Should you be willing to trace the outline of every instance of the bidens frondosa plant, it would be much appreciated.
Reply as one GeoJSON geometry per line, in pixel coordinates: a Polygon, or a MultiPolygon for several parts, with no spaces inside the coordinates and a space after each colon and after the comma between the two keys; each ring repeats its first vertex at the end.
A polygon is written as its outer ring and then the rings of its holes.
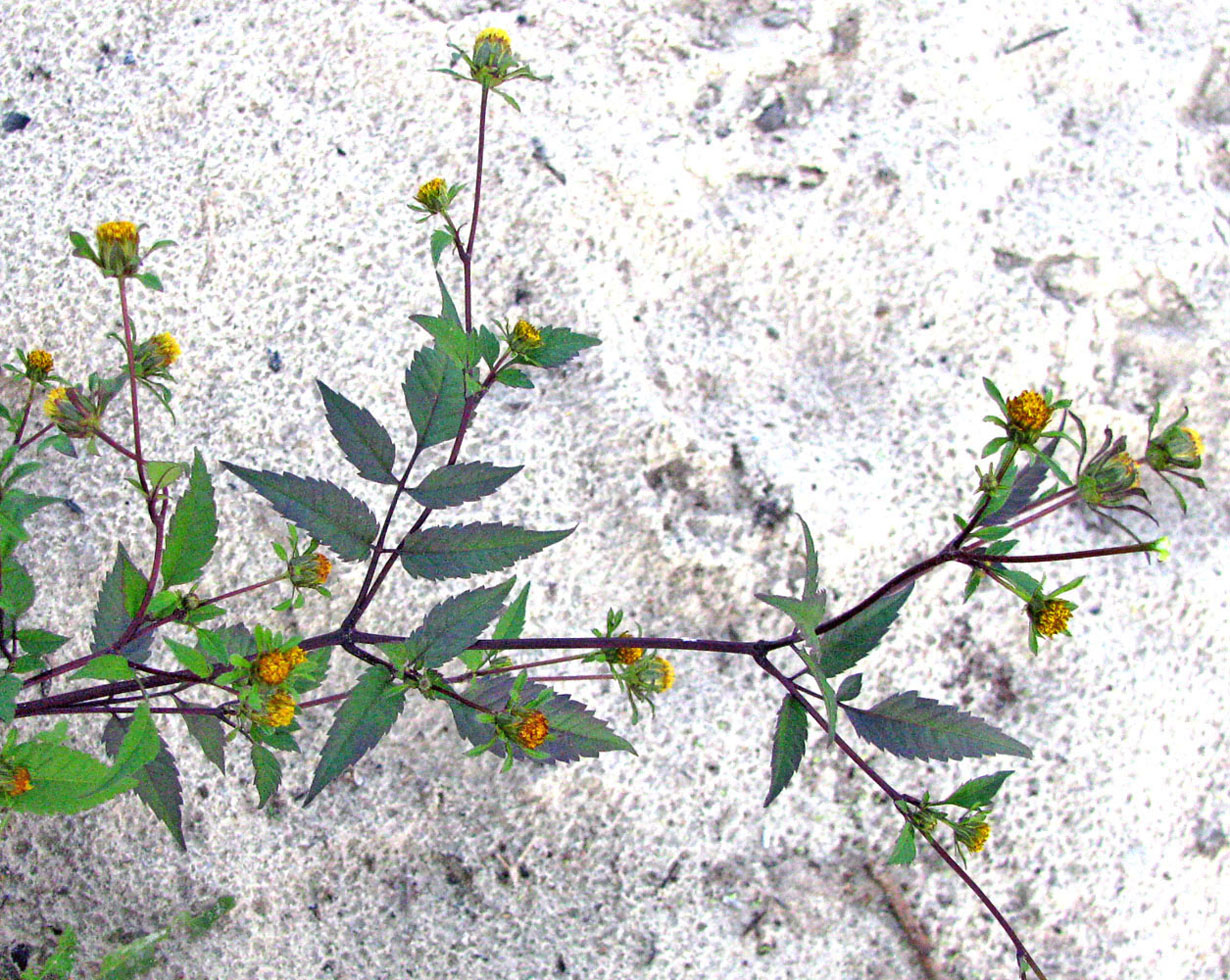
{"type": "Polygon", "coordinates": [[[865,699],[859,665],[884,640],[918,579],[948,564],[966,569],[965,598],[986,585],[1003,591],[1002,609],[1020,617],[1024,645],[1039,656],[1074,630],[1092,629],[1074,600],[1083,578],[1048,586],[1042,570],[1062,562],[1169,554],[1168,538],[1141,539],[1125,520],[1153,521],[1144,478],[1154,474],[1179,495],[1176,479],[1198,486],[1205,445],[1184,414],[1163,427],[1155,409],[1139,444],[1107,430],[1101,448],[1090,454],[1084,423],[1068,400],[1029,387],[1007,400],[986,380],[997,433],[986,445],[969,506],[936,550],[845,609],[830,610],[809,526],[801,522],[806,575],[799,595],[757,595],[785,618],[783,634],[748,642],[641,635],[614,609],[591,635],[526,637],[530,588],[511,579],[462,589],[410,622],[369,622],[372,603],[393,573],[433,582],[490,575],[567,538],[572,531],[450,519],[449,511],[497,492],[520,471],[463,456],[489,395],[501,387],[532,389],[538,372],[554,370],[600,342],[584,332],[494,310],[481,322],[475,272],[491,92],[517,107],[505,85],[537,79],[501,30],[484,31],[443,73],[479,89],[478,138],[472,192],[435,175],[424,180],[409,207],[435,226],[425,245],[440,292],[440,309],[411,318],[428,336],[405,369],[401,389],[415,440],[402,448],[371,412],[318,381],[325,421],[356,475],[386,492],[380,519],[349,489],[314,477],[222,462],[288,521],[285,541],[271,542],[277,560],[248,583],[218,582],[209,569],[218,537],[214,474],[199,451],[189,460],[163,460],[143,435],[143,410],[171,407],[175,370],[192,369],[192,346],[165,330],[138,339],[132,322],[133,284],[163,288],[147,261],[165,240],[142,252],[138,226],[126,220],[100,224],[93,242],[71,232],[74,254],[93,264],[117,297],[122,330],[116,362],[80,380],[58,375],[54,353],[37,347],[3,367],[24,394],[0,413],[9,437],[0,459],[0,678],[0,808],[13,815],[74,813],[134,790],[183,847],[180,775],[157,729],[178,722],[221,770],[228,750],[247,749],[261,806],[275,793],[305,712],[328,708],[335,712],[304,805],[381,742],[413,698],[444,702],[470,754],[497,756],[502,765],[566,763],[633,746],[561,687],[574,680],[605,680],[627,696],[632,724],[674,689],[681,658],[716,652],[750,658],[782,695],[773,729],[766,806],[791,783],[813,729],[876,784],[902,823],[889,862],[911,863],[921,838],[974,893],[1007,934],[1022,972],[1044,973],[1006,918],[969,875],[964,862],[991,845],[994,798],[1012,771],[1000,770],[966,782],[942,797],[892,786],[846,739],[852,735],[903,759],[936,760],[1032,755],[1030,748],[990,723],[912,690],[865,699]],[[22,559],[32,523],[55,498],[29,489],[51,451],[73,457],[110,454],[142,503],[147,540],[121,542],[100,587],[90,636],[63,636],[40,613],[36,583],[22,559]],[[268,594],[274,612],[326,597],[335,561],[359,565],[362,584],[340,604],[335,628],[312,636],[285,636],[263,625],[248,629],[230,620],[229,601],[248,593],[268,594]],[[1033,550],[1022,543],[1068,507],[1092,511],[1126,540],[1072,551],[1033,550]],[[102,755],[68,743],[65,715],[102,716],[102,755]],[[364,665],[357,684],[321,690],[338,655],[364,665]],[[447,283],[461,279],[460,306],[447,283]]]}

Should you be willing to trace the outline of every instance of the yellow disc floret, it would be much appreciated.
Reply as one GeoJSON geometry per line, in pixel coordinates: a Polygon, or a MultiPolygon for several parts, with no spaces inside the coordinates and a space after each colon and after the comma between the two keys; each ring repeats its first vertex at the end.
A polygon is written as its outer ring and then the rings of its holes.
{"type": "Polygon", "coordinates": [[[285,655],[290,668],[293,669],[306,661],[307,656],[304,650],[300,647],[296,645],[285,651],[285,655]]]}
{"type": "Polygon", "coordinates": [[[980,823],[971,830],[967,846],[970,851],[975,853],[979,852],[983,849],[989,838],[991,833],[991,826],[987,823],[980,823]]]}
{"type": "Polygon", "coordinates": [[[1037,633],[1045,637],[1051,637],[1067,631],[1068,624],[1071,618],[1072,610],[1069,605],[1061,600],[1052,599],[1045,602],[1041,610],[1034,618],[1034,626],[1037,633]]]}
{"type": "Polygon", "coordinates": [[[1043,430],[1051,417],[1051,409],[1042,395],[1032,390],[1027,390],[1006,402],[1008,421],[1017,429],[1026,434],[1035,435],[1043,430]]]}
{"type": "MultiPolygon", "coordinates": [[[[634,664],[642,658],[645,652],[644,647],[627,647],[616,651],[616,658],[620,664],[627,665],[634,664]]],[[[618,635],[622,638],[631,636],[631,632],[624,632],[618,635]]]]}
{"type": "Polygon", "coordinates": [[[285,681],[290,672],[291,668],[286,652],[279,650],[272,650],[261,655],[257,660],[255,666],[255,673],[261,682],[271,685],[278,685],[285,681]]]}
{"type": "Polygon", "coordinates": [[[652,675],[652,681],[653,689],[659,693],[663,693],[671,689],[675,682],[675,671],[670,661],[656,654],[652,659],[652,663],[655,669],[652,675]]]}
{"type": "Polygon", "coordinates": [[[33,786],[29,771],[25,766],[16,766],[11,768],[7,767],[3,770],[6,774],[5,779],[0,784],[0,791],[10,797],[19,796],[29,791],[33,786]]]}
{"type": "Polygon", "coordinates": [[[430,213],[437,214],[446,210],[450,202],[447,182],[441,178],[434,178],[422,184],[415,196],[415,200],[430,213]]]}
{"type": "Polygon", "coordinates": [[[296,706],[293,696],[287,692],[279,690],[274,692],[266,703],[265,714],[257,720],[271,727],[284,727],[289,725],[293,722],[296,706]]]}
{"type": "Polygon", "coordinates": [[[139,241],[138,227],[133,223],[126,221],[114,221],[101,224],[96,228],[96,236],[100,248],[115,244],[136,247],[139,241]]]}
{"type": "Polygon", "coordinates": [[[325,555],[318,552],[315,556],[316,580],[316,584],[320,585],[326,582],[331,572],[332,564],[330,560],[325,555]]]}
{"type": "Polygon", "coordinates": [[[49,418],[56,419],[60,417],[61,413],[61,404],[67,397],[67,388],[63,387],[57,387],[49,392],[44,401],[43,407],[45,415],[49,418]]]}
{"type": "Polygon", "coordinates": [[[532,350],[542,346],[541,332],[527,320],[519,319],[514,326],[512,339],[514,348],[521,351],[532,350]]]}
{"type": "Polygon", "coordinates": [[[550,730],[547,717],[542,711],[535,711],[524,718],[517,726],[515,734],[515,739],[522,747],[533,750],[538,748],[546,739],[550,730]]]}
{"type": "Polygon", "coordinates": [[[474,43],[474,56],[476,61],[480,60],[480,53],[484,46],[503,55],[511,54],[511,40],[507,32],[497,28],[488,28],[479,32],[474,43]]]}

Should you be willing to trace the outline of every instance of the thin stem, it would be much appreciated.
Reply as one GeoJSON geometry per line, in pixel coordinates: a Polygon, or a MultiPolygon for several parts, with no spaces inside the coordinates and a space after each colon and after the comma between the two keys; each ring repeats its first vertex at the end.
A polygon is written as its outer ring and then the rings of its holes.
{"type": "Polygon", "coordinates": [[[474,251],[481,201],[487,113],[489,90],[487,86],[483,84],[482,89],[476,158],[476,172],[473,207],[467,241],[462,259],[463,263],[464,287],[465,329],[467,333],[473,332],[472,307],[472,284],[471,280],[474,251]]]}
{"type": "Polygon", "coordinates": [[[137,464],[138,480],[147,499],[151,496],[142,449],[140,422],[138,404],[138,390],[134,351],[134,342],[126,288],[127,276],[121,275],[117,277],[128,367],[134,443],[134,458],[137,464]]]}
{"type": "Polygon", "coordinates": [[[1079,560],[1149,552],[1153,550],[1150,544],[1146,543],[1076,551],[1031,555],[999,555],[982,560],[999,564],[1022,563],[1044,563],[1071,560],[1079,560]]]}
{"type": "Polygon", "coordinates": [[[30,387],[25,402],[20,420],[12,441],[14,445],[20,444],[24,430],[29,418],[34,396],[37,386],[34,381],[30,381],[30,387]]]}

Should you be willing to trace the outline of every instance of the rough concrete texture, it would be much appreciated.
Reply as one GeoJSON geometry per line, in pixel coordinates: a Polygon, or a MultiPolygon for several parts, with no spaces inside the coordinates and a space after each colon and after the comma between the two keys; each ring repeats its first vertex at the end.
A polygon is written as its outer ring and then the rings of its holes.
{"type": "MultiPolygon", "coordinates": [[[[516,571],[533,582],[529,634],[585,634],[613,604],[649,633],[751,639],[785,631],[751,593],[799,586],[798,511],[816,531],[823,582],[844,606],[938,543],[971,497],[977,451],[990,434],[982,375],[1006,390],[1061,385],[1097,435],[1106,424],[1139,442],[1154,397],[1169,416],[1187,404],[1208,445],[1207,480],[1185,521],[1166,491],[1152,495],[1176,556],[1167,566],[1129,559],[1057,569],[1052,576],[1087,573],[1071,635],[1030,657],[1020,605],[988,589],[963,606],[955,571],[925,579],[866,671],[863,703],[909,688],[968,708],[1036,747],[1034,759],[922,766],[868,752],[890,779],[917,792],[1011,766],[990,846],[969,865],[1054,978],[1206,978],[1230,973],[1225,548],[1226,330],[1230,176],[1230,13],[1219,3],[999,3],[537,2],[8,2],[0,48],[0,111],[29,115],[26,128],[0,136],[3,332],[8,345],[48,346],[73,378],[114,361],[115,296],[69,250],[65,232],[127,217],[180,244],[155,257],[167,291],[136,294],[138,331],[171,330],[181,341],[176,427],[150,411],[149,443],[162,458],[206,457],[333,478],[377,501],[331,444],[314,388],[316,377],[364,404],[406,439],[400,372],[424,337],[407,319],[437,306],[423,227],[404,206],[424,178],[472,181],[476,90],[427,71],[485,26],[501,26],[550,84],[517,84],[524,115],[495,105],[480,235],[477,312],[594,330],[605,343],[530,392],[505,391],[486,403],[466,455],[528,466],[480,515],[578,531],[516,571]]],[[[775,692],[750,664],[717,657],[678,657],[679,684],[634,731],[613,692],[580,690],[638,744],[639,755],[498,776],[495,761],[466,759],[441,705],[414,702],[382,746],[306,810],[298,806],[330,717],[311,716],[274,805],[259,811],[243,752],[221,778],[174,723],[163,729],[186,777],[186,855],[133,797],[67,820],[15,820],[0,843],[0,941],[48,949],[66,924],[79,929],[86,963],[186,906],[229,892],[239,900],[224,928],[193,944],[170,945],[159,978],[923,977],[867,861],[881,866],[897,827],[892,810],[849,765],[814,742],[794,786],[763,810],[775,692]]],[[[139,509],[114,458],[52,462],[39,489],[72,497],[84,513],[44,512],[37,524],[38,623],[75,636],[61,656],[83,652],[94,598],[118,537],[149,560],[139,509]]],[[[892,869],[949,979],[1015,975],[1011,947],[972,896],[929,855],[905,872],[892,869]]],[[[279,521],[255,494],[215,467],[224,540],[206,582],[220,589],[270,574],[279,521]]],[[[359,580],[354,567],[338,576],[337,599],[286,616],[236,601],[231,617],[306,632],[328,627],[359,580]]],[[[368,622],[406,632],[445,590],[397,580],[368,622]]],[[[1031,552],[1116,542],[1092,522],[1064,513],[1027,535],[1031,552]]],[[[76,744],[98,748],[94,723],[74,727],[76,744]]]]}

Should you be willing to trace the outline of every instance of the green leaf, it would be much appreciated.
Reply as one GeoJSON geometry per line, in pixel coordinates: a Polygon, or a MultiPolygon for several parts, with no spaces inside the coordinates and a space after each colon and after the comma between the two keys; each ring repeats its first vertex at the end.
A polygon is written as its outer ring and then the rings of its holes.
{"type": "Polygon", "coordinates": [[[456,362],[434,347],[426,347],[418,350],[405,374],[403,389],[406,404],[418,437],[418,448],[423,449],[454,439],[459,429],[464,406],[464,390],[462,373],[456,362]]]}
{"type": "Polygon", "coordinates": [[[326,411],[326,417],[335,438],[349,462],[357,469],[361,477],[380,484],[398,484],[392,470],[395,460],[395,447],[387,431],[371,413],[354,404],[317,379],[317,383],[326,411]]]}
{"type": "Polygon", "coordinates": [[[937,805],[951,805],[969,809],[989,805],[1007,778],[1014,771],[1000,771],[993,774],[977,777],[966,782],[945,799],[937,801],[937,805]]]}
{"type": "Polygon", "coordinates": [[[446,230],[440,229],[433,232],[430,239],[430,247],[433,266],[438,266],[441,257],[443,253],[453,242],[453,236],[446,230]]]}
{"type": "Polygon", "coordinates": [[[183,464],[178,462],[166,461],[148,460],[146,464],[147,476],[152,489],[158,489],[167,488],[180,479],[189,469],[183,464]]]}
{"type": "Polygon", "coordinates": [[[142,770],[155,759],[163,745],[155,727],[148,702],[142,701],[137,706],[120,744],[113,756],[114,762],[108,778],[96,792],[105,792],[114,783],[124,782],[129,777],[136,777],[140,782],[142,770]]]}
{"type": "Polygon", "coordinates": [[[484,462],[472,462],[440,467],[427,475],[418,486],[407,491],[415,501],[425,507],[440,509],[475,501],[493,492],[523,468],[519,466],[503,467],[484,462]]]}
{"type": "Polygon", "coordinates": [[[855,699],[861,694],[862,678],[863,674],[855,674],[849,675],[843,679],[837,691],[836,699],[840,702],[850,701],[855,699]]]}
{"type": "Polygon", "coordinates": [[[68,234],[71,243],[74,247],[73,255],[79,257],[87,258],[97,263],[99,261],[87,238],[80,233],[71,230],[68,234]]]}
{"type": "Polygon", "coordinates": [[[534,388],[534,384],[526,373],[516,368],[508,367],[503,369],[496,375],[496,381],[510,387],[525,389],[530,389],[534,388]]]}
{"type": "Polygon", "coordinates": [[[527,601],[530,586],[527,582],[510,605],[505,609],[493,631],[493,639],[499,640],[520,638],[525,625],[527,601]]]}
{"type": "Polygon", "coordinates": [[[313,478],[304,478],[285,472],[280,475],[268,470],[259,471],[224,462],[224,466],[266,498],[281,515],[330,549],[343,561],[358,561],[367,557],[378,530],[376,519],[367,506],[345,490],[329,482],[313,478]]]}
{"type": "Polygon", "coordinates": [[[819,580],[818,557],[813,538],[808,525],[800,515],[799,519],[802,526],[804,537],[805,561],[805,578],[802,596],[803,600],[814,600],[819,594],[819,580]]]}
{"type": "Polygon", "coordinates": [[[887,861],[887,865],[910,865],[916,859],[916,852],[915,827],[910,822],[905,822],[900,831],[892,851],[887,861]]]}
{"type": "Polygon", "coordinates": [[[482,325],[478,332],[478,345],[480,353],[489,368],[493,368],[500,354],[500,341],[488,327],[482,325]]]}
{"type": "Polygon", "coordinates": [[[236,901],[232,896],[222,895],[212,905],[198,913],[184,913],[179,918],[188,939],[196,939],[210,931],[217,923],[221,919],[234,908],[236,901]]]}
{"type": "MultiPolygon", "coordinates": [[[[137,595],[138,606],[145,589],[144,577],[131,561],[123,546],[119,544],[115,563],[103,582],[94,614],[91,651],[97,653],[109,648],[123,636],[132,620],[132,613],[128,610],[132,595],[137,595]]],[[[127,644],[119,652],[128,660],[143,662],[147,659],[153,636],[149,634],[127,644]]],[[[134,613],[137,606],[131,606],[134,613]]]]}
{"type": "Polygon", "coordinates": [[[15,715],[16,699],[22,689],[22,682],[20,678],[10,673],[0,676],[0,726],[7,726],[13,722],[15,715]]]}
{"type": "Polygon", "coordinates": [[[64,929],[57,942],[55,951],[40,968],[30,967],[22,973],[20,980],[69,980],[75,967],[76,959],[77,939],[75,931],[70,925],[64,929]]]}
{"type": "Polygon", "coordinates": [[[388,733],[404,706],[404,693],[393,689],[393,678],[385,667],[371,666],[361,677],[349,696],[337,711],[304,803],[306,807],[331,782],[348,767],[356,762],[388,733]]]}
{"type": "Polygon", "coordinates": [[[420,314],[411,315],[411,320],[420,326],[431,335],[439,352],[460,370],[467,362],[469,358],[470,344],[461,326],[445,317],[420,314]]]}
{"type": "Polygon", "coordinates": [[[499,612],[515,581],[510,579],[497,586],[471,590],[443,601],[428,612],[422,625],[403,641],[410,664],[429,669],[436,669],[463,652],[477,639],[499,612]]]}
{"type": "Polygon", "coordinates": [[[177,504],[169,524],[162,566],[164,588],[191,582],[197,578],[211,557],[216,543],[218,527],[212,481],[200,452],[196,451],[191,469],[188,488],[177,504]]]}
{"type": "Polygon", "coordinates": [[[767,808],[786,787],[799,767],[805,751],[808,731],[808,716],[805,707],[788,693],[783,699],[777,718],[773,739],[770,773],[770,786],[764,804],[767,808]]]}
{"type": "Polygon", "coordinates": [[[819,635],[817,645],[820,652],[820,666],[825,676],[832,677],[849,670],[879,644],[912,591],[912,583],[899,591],[884,597],[859,614],[832,630],[819,635]]]}
{"type": "Polygon", "coordinates": [[[129,680],[137,676],[124,657],[113,653],[95,657],[84,666],[72,674],[69,679],[129,680]]]}
{"type": "Polygon", "coordinates": [[[539,367],[546,368],[558,367],[586,349],[601,343],[598,338],[575,332],[567,328],[541,327],[540,332],[542,345],[527,354],[522,355],[524,360],[539,367]]]}
{"type": "Polygon", "coordinates": [[[442,305],[441,316],[459,328],[462,328],[462,322],[455,304],[453,301],[441,274],[437,270],[436,274],[438,283],[441,291],[442,305]]]}
{"type": "MultiPolygon", "coordinates": [[[[592,758],[605,751],[636,751],[628,742],[611,731],[607,723],[598,718],[583,704],[532,681],[524,684],[521,690],[521,703],[530,702],[545,693],[552,695],[537,708],[548,717],[549,730],[555,737],[542,743],[539,748],[546,758],[531,758],[519,747],[511,747],[513,758],[519,760],[527,759],[542,764],[576,761],[583,757],[592,758]]],[[[494,715],[504,710],[516,679],[512,675],[504,674],[479,678],[464,691],[467,699],[483,705],[494,715]]],[[[474,710],[451,700],[449,704],[459,733],[476,747],[486,745],[495,735],[494,725],[479,721],[474,710]]],[[[494,744],[487,750],[503,757],[505,750],[504,744],[494,744]]]]}
{"type": "Polygon", "coordinates": [[[550,531],[535,531],[498,523],[475,523],[473,524],[429,528],[410,537],[403,546],[401,557],[403,566],[410,575],[431,580],[462,577],[501,570],[567,537],[573,529],[550,531]]]}
{"type": "Polygon", "coordinates": [[[3,590],[0,594],[0,610],[15,620],[22,615],[34,604],[35,588],[33,580],[20,562],[11,556],[5,556],[0,564],[0,586],[3,590]]]}
{"type": "Polygon", "coordinates": [[[826,606],[826,592],[822,589],[817,595],[807,600],[761,593],[755,594],[755,598],[785,613],[793,622],[805,639],[810,637],[814,640],[816,628],[823,619],[826,606]]]}
{"type": "Polygon", "coordinates": [[[27,767],[31,774],[32,788],[24,794],[6,800],[5,805],[18,812],[41,814],[72,814],[99,804],[135,786],[137,779],[131,776],[110,780],[111,768],[82,751],[32,740],[17,746],[6,755],[13,765],[27,767]]]}
{"type": "Polygon", "coordinates": [[[212,674],[212,668],[205,654],[198,649],[172,639],[168,637],[164,637],[165,642],[179,663],[186,669],[202,679],[209,678],[212,674]]]}
{"type": "Polygon", "coordinates": [[[259,797],[258,808],[263,808],[267,803],[280,784],[282,773],[281,763],[273,752],[258,743],[252,743],[251,748],[251,758],[254,769],[254,781],[259,797]]]}
{"type": "Polygon", "coordinates": [[[984,388],[1003,413],[1007,414],[1007,407],[1003,398],[995,384],[989,378],[983,377],[983,382],[984,388]]]}
{"type": "MultiPolygon", "coordinates": [[[[221,721],[213,715],[195,714],[184,714],[180,716],[190,735],[196,742],[208,760],[225,775],[225,755],[226,737],[221,721]]],[[[186,705],[192,707],[202,707],[198,705],[186,705]]]]}
{"type": "Polygon", "coordinates": [[[137,273],[133,278],[140,282],[149,289],[157,291],[162,291],[163,287],[160,278],[152,272],[137,273]]]}
{"type": "Polygon", "coordinates": [[[891,754],[910,759],[949,760],[1001,754],[1031,757],[1033,753],[1028,747],[985,722],[955,707],[941,704],[932,699],[919,697],[915,690],[888,697],[870,709],[859,709],[843,703],[842,707],[860,736],[891,754]]]}
{"type": "MultiPolygon", "coordinates": [[[[145,765],[138,775],[137,794],[158,819],[166,825],[180,850],[187,850],[182,827],[182,793],[178,770],[174,757],[161,737],[155,734],[158,745],[158,752],[150,762],[145,765]]],[[[131,719],[111,716],[103,729],[103,742],[108,755],[115,758],[132,723],[131,719]]]]}
{"type": "Polygon", "coordinates": [[[32,494],[17,488],[6,490],[0,501],[0,558],[11,554],[17,543],[29,539],[24,527],[26,520],[39,510],[52,504],[60,502],[62,498],[32,494]]]}

